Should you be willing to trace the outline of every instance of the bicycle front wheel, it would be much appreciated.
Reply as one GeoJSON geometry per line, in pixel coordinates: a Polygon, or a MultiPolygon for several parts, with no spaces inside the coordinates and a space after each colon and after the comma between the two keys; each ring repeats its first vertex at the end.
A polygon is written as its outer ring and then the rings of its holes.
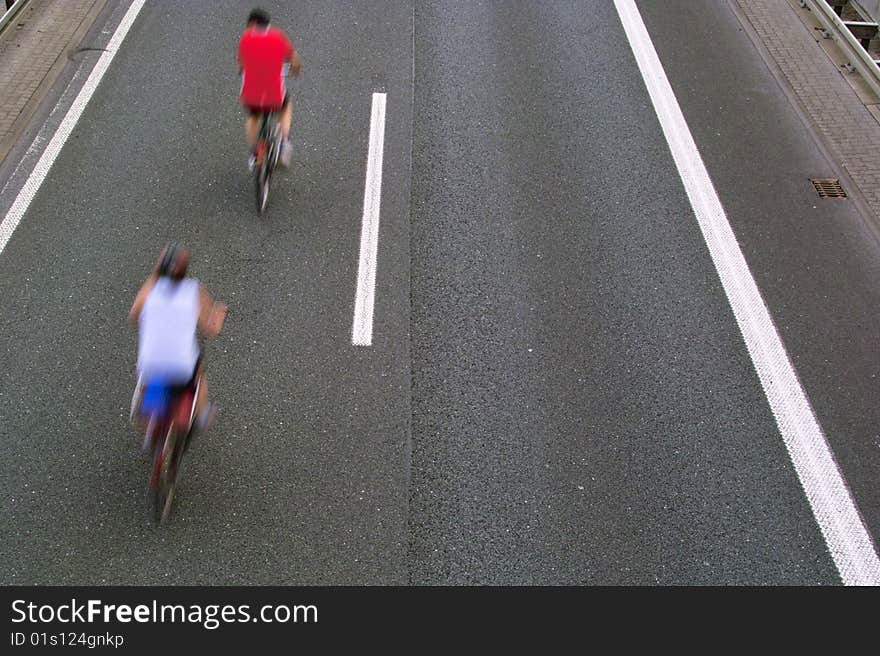
{"type": "Polygon", "coordinates": [[[148,505],[152,512],[155,521],[158,522],[161,515],[160,484],[160,478],[163,460],[165,432],[160,427],[151,425],[146,431],[145,444],[149,444],[148,448],[152,448],[152,454],[147,492],[148,492],[148,505]]]}
{"type": "Polygon", "coordinates": [[[176,455],[178,436],[173,424],[169,429],[164,443],[160,457],[156,504],[155,509],[158,523],[163,523],[167,521],[170,515],[175,489],[177,468],[176,455]]]}

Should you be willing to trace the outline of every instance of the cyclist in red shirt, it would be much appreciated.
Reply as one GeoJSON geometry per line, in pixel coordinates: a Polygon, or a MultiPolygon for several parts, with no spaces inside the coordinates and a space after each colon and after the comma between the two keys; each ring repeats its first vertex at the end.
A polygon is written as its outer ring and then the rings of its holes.
{"type": "Polygon", "coordinates": [[[254,161],[253,151],[257,141],[260,113],[272,111],[280,111],[279,121],[284,139],[281,154],[282,164],[289,165],[291,148],[289,139],[292,114],[291,101],[285,87],[284,76],[285,65],[289,65],[289,73],[297,78],[301,69],[301,63],[293,46],[282,31],[271,26],[268,13],[260,9],[254,9],[249,14],[246,28],[240,38],[237,54],[237,59],[242,80],[240,99],[247,113],[245,124],[246,139],[250,155],[248,166],[253,171],[254,161]]]}

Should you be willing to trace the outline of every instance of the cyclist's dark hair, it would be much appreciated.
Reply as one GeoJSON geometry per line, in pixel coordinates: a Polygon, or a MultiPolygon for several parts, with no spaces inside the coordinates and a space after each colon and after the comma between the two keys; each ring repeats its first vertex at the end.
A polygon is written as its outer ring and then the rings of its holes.
{"type": "Polygon", "coordinates": [[[178,281],[184,278],[187,271],[189,259],[189,254],[186,249],[174,243],[169,243],[162,252],[162,256],[157,271],[157,275],[161,277],[168,277],[173,280],[178,281]]]}
{"type": "Polygon", "coordinates": [[[248,17],[248,24],[254,22],[260,27],[267,27],[270,22],[270,17],[267,11],[260,8],[255,8],[250,13],[248,17]]]}

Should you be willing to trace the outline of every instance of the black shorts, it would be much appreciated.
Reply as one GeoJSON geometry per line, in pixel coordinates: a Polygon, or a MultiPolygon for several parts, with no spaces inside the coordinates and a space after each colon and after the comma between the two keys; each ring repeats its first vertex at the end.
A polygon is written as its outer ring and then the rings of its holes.
{"type": "Polygon", "coordinates": [[[193,373],[190,379],[187,383],[180,385],[176,385],[170,386],[170,392],[174,395],[178,395],[188,390],[195,390],[199,375],[200,374],[203,361],[203,357],[200,353],[194,368],[193,373]]]}
{"type": "Polygon", "coordinates": [[[279,112],[288,107],[290,103],[290,97],[289,92],[286,91],[281,107],[275,107],[244,105],[244,107],[250,117],[258,117],[262,114],[277,112],[279,112]]]}

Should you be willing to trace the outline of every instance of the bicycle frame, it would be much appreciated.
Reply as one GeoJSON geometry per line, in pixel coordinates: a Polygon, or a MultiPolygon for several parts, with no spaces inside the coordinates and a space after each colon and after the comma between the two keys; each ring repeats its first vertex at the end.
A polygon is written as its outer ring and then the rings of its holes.
{"type": "MultiPolygon", "coordinates": [[[[194,427],[196,406],[201,380],[197,379],[193,387],[174,392],[165,409],[160,415],[154,414],[144,418],[146,422],[144,442],[144,452],[152,452],[152,463],[148,486],[151,500],[155,507],[156,521],[161,522],[166,521],[170,513],[180,462],[188,440],[194,427]]],[[[132,402],[132,413],[136,412],[139,404],[138,398],[144,383],[139,379],[132,402]]]]}
{"type": "MultiPolygon", "coordinates": [[[[261,167],[265,162],[265,157],[269,150],[280,141],[280,127],[278,121],[278,112],[266,112],[261,114],[258,135],[256,154],[256,167],[261,167]]],[[[270,161],[274,168],[275,162],[270,161]]]]}
{"type": "MultiPolygon", "coordinates": [[[[194,390],[187,390],[183,392],[170,402],[168,411],[164,417],[150,418],[150,423],[147,428],[148,434],[155,458],[160,452],[164,454],[168,439],[173,430],[178,435],[187,436],[192,429],[195,418],[195,410],[198,391],[198,382],[194,390]]],[[[155,467],[151,477],[151,484],[156,483],[158,471],[155,467]]]]}

